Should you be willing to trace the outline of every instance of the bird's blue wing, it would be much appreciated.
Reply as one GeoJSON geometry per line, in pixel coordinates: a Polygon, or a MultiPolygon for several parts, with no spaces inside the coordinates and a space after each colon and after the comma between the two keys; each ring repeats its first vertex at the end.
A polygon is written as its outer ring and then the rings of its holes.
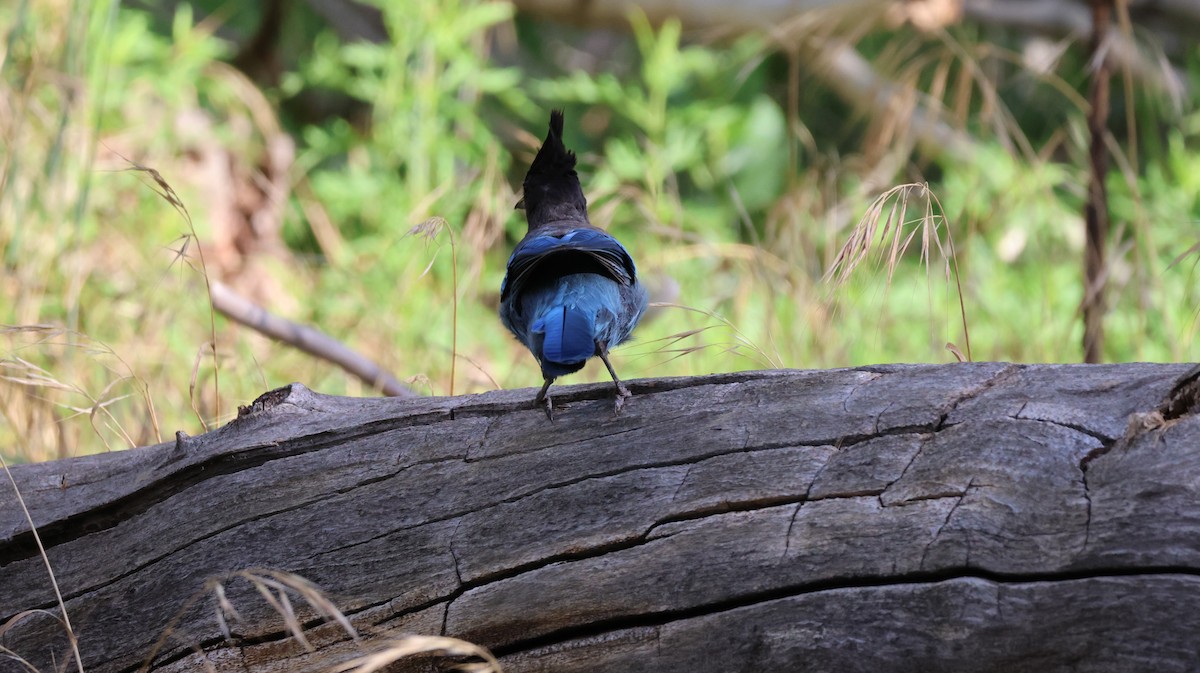
{"type": "Polygon", "coordinates": [[[602,231],[595,229],[577,228],[562,232],[533,232],[520,242],[508,260],[507,272],[501,290],[502,302],[511,293],[517,291],[540,264],[553,257],[567,253],[581,253],[597,263],[604,274],[622,285],[632,285],[636,280],[636,267],[629,253],[616,239],[602,231]]]}

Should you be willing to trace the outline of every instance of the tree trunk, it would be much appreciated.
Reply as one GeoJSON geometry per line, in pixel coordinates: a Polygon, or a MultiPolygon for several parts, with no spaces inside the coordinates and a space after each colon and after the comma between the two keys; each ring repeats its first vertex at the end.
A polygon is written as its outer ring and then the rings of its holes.
{"type": "MultiPolygon", "coordinates": [[[[135,671],[172,624],[151,671],[318,671],[358,653],[360,646],[292,594],[299,623],[315,651],[307,651],[250,583],[226,577],[222,591],[242,619],[228,619],[233,637],[225,639],[210,578],[250,567],[294,572],[322,586],[368,641],[387,632],[446,633],[493,648],[508,671],[1187,671],[1200,666],[1200,372],[1183,365],[1027,366],[983,363],[750,373],[632,382],[633,397],[615,418],[608,383],[564,387],[553,424],[533,406],[531,389],[455,398],[355,399],[318,395],[297,384],[268,393],[221,430],[167,445],[13,468],[61,588],[88,673],[135,671]]],[[[0,496],[0,643],[48,672],[70,661],[54,594],[20,507],[10,490],[0,496]]],[[[0,671],[26,670],[0,658],[0,671]]]]}

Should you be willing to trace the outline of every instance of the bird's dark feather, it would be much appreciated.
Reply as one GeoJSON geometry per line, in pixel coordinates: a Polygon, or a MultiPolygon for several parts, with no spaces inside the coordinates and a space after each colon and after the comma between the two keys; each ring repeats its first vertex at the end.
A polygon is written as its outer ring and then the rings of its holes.
{"type": "Polygon", "coordinates": [[[535,235],[526,237],[513,252],[508,263],[506,278],[502,287],[501,300],[505,300],[510,294],[520,291],[536,274],[562,275],[570,273],[589,272],[600,273],[623,285],[631,285],[637,280],[635,264],[629,254],[613,237],[602,231],[592,228],[577,228],[564,231],[540,231],[535,235]]]}
{"type": "MultiPolygon", "coordinates": [[[[523,204],[528,224],[527,234],[512,252],[501,288],[500,316],[503,323],[536,357],[546,382],[580,370],[591,356],[601,356],[607,364],[608,349],[626,341],[648,306],[648,294],[639,281],[634,261],[628,251],[612,236],[589,223],[586,202],[575,168],[576,158],[563,144],[563,112],[554,110],[551,114],[548,133],[524,180],[523,204]]],[[[620,401],[629,395],[612,373],[620,401]]],[[[541,400],[548,382],[539,396],[541,400]]]]}

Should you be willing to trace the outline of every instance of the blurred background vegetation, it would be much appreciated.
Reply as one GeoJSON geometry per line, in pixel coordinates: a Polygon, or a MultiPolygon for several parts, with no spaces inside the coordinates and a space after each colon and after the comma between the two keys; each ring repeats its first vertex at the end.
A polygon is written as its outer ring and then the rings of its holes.
{"type": "MultiPolygon", "coordinates": [[[[1084,0],[877,0],[785,3],[625,2],[405,0],[365,5],[342,0],[148,2],[11,0],[0,5],[0,452],[9,462],[33,461],[152,443],[223,424],[260,393],[295,380],[329,394],[374,395],[372,387],[331,364],[227,319],[209,303],[213,286],[340,340],[421,394],[445,395],[540,385],[537,363],[502,329],[495,313],[507,253],[526,228],[516,204],[521,179],[545,131],[549,108],[566,108],[568,145],[576,149],[594,222],[627,243],[658,304],[614,362],[625,379],[772,367],[826,368],[885,362],[1081,361],[1084,223],[1088,178],[1087,88],[1092,65],[1104,58],[1114,71],[1107,133],[1109,212],[1104,361],[1197,360],[1200,196],[1200,11],[1185,2],[1117,1],[1112,31],[1099,57],[1089,56],[1090,13],[1084,0]]],[[[566,383],[606,378],[594,362],[566,383]]]]}

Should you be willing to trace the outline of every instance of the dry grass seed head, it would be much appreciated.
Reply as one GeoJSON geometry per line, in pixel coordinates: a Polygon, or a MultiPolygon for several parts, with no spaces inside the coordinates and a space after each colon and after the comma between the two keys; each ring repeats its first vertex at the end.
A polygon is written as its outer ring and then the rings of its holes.
{"type": "Polygon", "coordinates": [[[920,260],[929,275],[932,270],[931,261],[936,250],[946,282],[954,281],[962,324],[966,359],[971,360],[969,330],[956,253],[950,228],[946,224],[941,204],[926,184],[909,183],[893,187],[876,198],[851,232],[823,278],[831,285],[831,292],[843,287],[857,267],[867,260],[872,250],[882,247],[876,256],[877,263],[886,268],[886,287],[890,287],[897,267],[919,232],[921,236],[920,260]],[[915,197],[924,199],[924,208],[921,217],[911,221],[907,219],[909,200],[915,197]],[[888,212],[884,217],[884,209],[889,203],[888,212]]]}
{"type": "Polygon", "coordinates": [[[495,658],[487,649],[469,642],[455,638],[436,636],[407,635],[402,637],[381,642],[373,646],[371,652],[347,661],[328,669],[328,673],[372,673],[380,670],[401,659],[424,654],[482,659],[481,662],[456,663],[454,669],[468,673],[502,673],[503,669],[495,658]]]}
{"type": "Polygon", "coordinates": [[[296,574],[272,569],[256,568],[232,572],[210,578],[186,600],[162,632],[140,667],[139,673],[149,671],[155,659],[173,634],[181,619],[196,602],[211,592],[216,599],[215,618],[219,629],[227,640],[233,637],[230,622],[245,622],[226,593],[225,585],[232,580],[240,579],[247,581],[283,620],[285,629],[309,652],[316,650],[304,634],[304,628],[287,592],[296,592],[323,620],[337,623],[353,641],[360,642],[359,635],[349,620],[315,584],[296,574]]]}

